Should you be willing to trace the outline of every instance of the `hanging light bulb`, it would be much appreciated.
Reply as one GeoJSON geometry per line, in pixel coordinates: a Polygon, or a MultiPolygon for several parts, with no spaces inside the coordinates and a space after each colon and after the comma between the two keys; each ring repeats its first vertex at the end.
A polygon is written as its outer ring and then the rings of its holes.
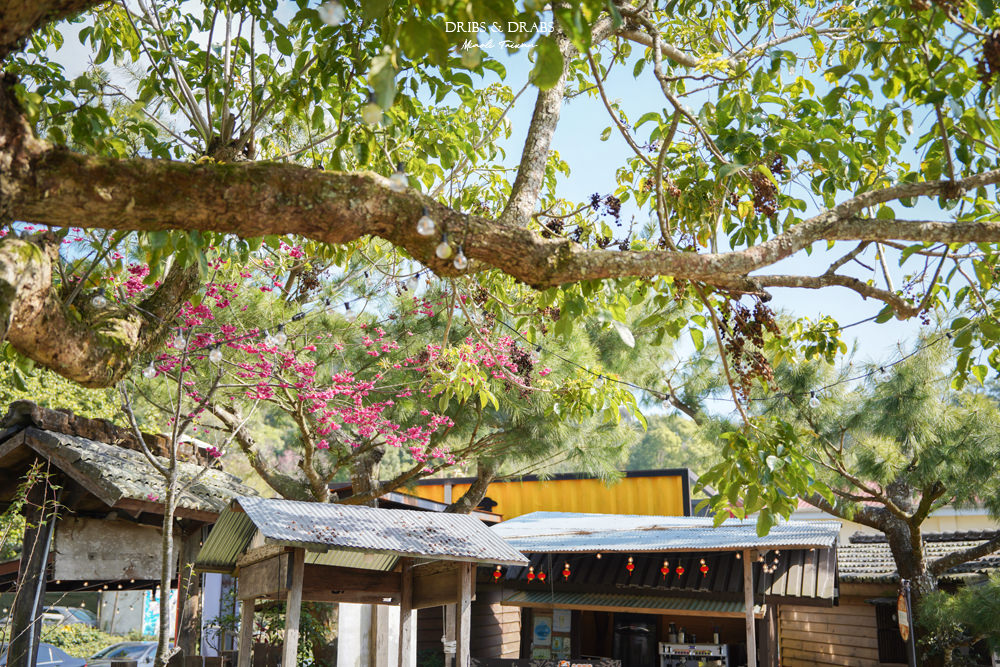
{"type": "Polygon", "coordinates": [[[108,300],[104,293],[104,289],[100,288],[92,299],[91,304],[96,308],[100,309],[105,308],[108,304],[108,300]]]}
{"type": "Polygon", "coordinates": [[[367,103],[362,107],[361,116],[364,123],[371,126],[377,125],[381,122],[383,115],[382,109],[375,100],[374,93],[369,93],[369,97],[367,103]]]}
{"type": "Polygon", "coordinates": [[[283,330],[283,326],[279,325],[276,332],[273,337],[275,344],[280,347],[285,345],[287,341],[287,336],[283,330]]]}
{"type": "Polygon", "coordinates": [[[660,569],[661,574],[664,580],[670,571],[669,564],[669,560],[664,560],[661,568],[660,569]]]}
{"type": "Polygon", "coordinates": [[[562,571],[565,580],[569,580],[568,579],[571,573],[570,565],[568,561],[564,563],[564,567],[562,571]]]}
{"type": "Polygon", "coordinates": [[[434,235],[436,228],[436,223],[429,215],[427,208],[425,206],[422,216],[419,218],[416,229],[418,234],[422,236],[430,236],[434,235]]]}
{"type": "Polygon", "coordinates": [[[157,372],[156,368],[152,362],[142,371],[142,375],[147,379],[151,379],[156,376],[157,372]]]}
{"type": "Polygon", "coordinates": [[[328,25],[336,27],[341,24],[347,16],[341,3],[334,0],[328,0],[319,7],[319,15],[322,21],[328,25]]]}
{"type": "Polygon", "coordinates": [[[820,401],[815,392],[816,391],[811,391],[810,394],[811,397],[809,401],[809,406],[814,409],[820,407],[820,401]]]}
{"type": "Polygon", "coordinates": [[[533,581],[536,577],[533,566],[529,566],[527,577],[526,577],[529,582],[533,581]]]}
{"type": "Polygon", "coordinates": [[[673,407],[669,400],[665,398],[661,401],[661,405],[664,409],[668,410],[672,408],[673,407]]]}
{"type": "Polygon", "coordinates": [[[398,163],[396,172],[389,177],[390,189],[395,192],[401,192],[405,190],[409,184],[407,175],[405,171],[404,164],[401,162],[398,163]]]}
{"type": "Polygon", "coordinates": [[[595,388],[599,388],[603,387],[604,383],[604,378],[602,374],[598,374],[596,381],[594,383],[595,388]]]}
{"type": "Polygon", "coordinates": [[[221,363],[223,356],[221,348],[219,345],[215,345],[209,353],[208,357],[211,362],[217,364],[221,363]]]}
{"type": "Polygon", "coordinates": [[[452,249],[449,243],[448,244],[447,234],[444,234],[440,243],[436,246],[435,253],[438,258],[443,259],[448,259],[452,253],[452,249]]]}
{"type": "Polygon", "coordinates": [[[534,364],[538,364],[541,359],[541,355],[542,347],[537,344],[529,355],[530,360],[534,364]]]}
{"type": "Polygon", "coordinates": [[[265,329],[264,345],[268,347],[276,347],[276,341],[274,337],[265,329]]]}
{"type": "Polygon", "coordinates": [[[172,343],[173,347],[179,349],[183,349],[186,343],[185,338],[179,333],[173,338],[172,343]]]}
{"type": "Polygon", "coordinates": [[[502,576],[502,570],[500,565],[497,565],[493,574],[493,577],[495,581],[499,581],[499,580],[502,576]]]}
{"type": "Polygon", "coordinates": [[[456,255],[453,262],[454,267],[458,270],[465,270],[468,266],[468,259],[465,255],[462,247],[460,246],[456,255]]]}
{"type": "Polygon", "coordinates": [[[405,285],[408,291],[415,291],[418,289],[420,282],[419,273],[413,275],[408,278],[405,285]]]}
{"type": "Polygon", "coordinates": [[[600,559],[602,558],[602,554],[599,552],[595,554],[596,559],[600,559]]]}
{"type": "Polygon", "coordinates": [[[625,567],[628,572],[629,576],[631,576],[635,568],[634,560],[633,557],[629,556],[625,567]]]}

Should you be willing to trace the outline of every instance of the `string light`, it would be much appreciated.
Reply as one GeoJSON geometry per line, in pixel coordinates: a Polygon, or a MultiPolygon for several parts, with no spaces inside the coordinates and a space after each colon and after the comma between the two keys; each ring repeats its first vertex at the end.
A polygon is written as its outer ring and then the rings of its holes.
{"type": "Polygon", "coordinates": [[[809,406],[814,409],[820,407],[820,401],[817,396],[815,391],[811,391],[810,394],[809,406]]]}
{"type": "Polygon", "coordinates": [[[633,557],[629,556],[627,563],[625,567],[628,572],[630,578],[635,568],[635,566],[633,557]]]}
{"type": "Polygon", "coordinates": [[[408,187],[408,178],[405,172],[404,163],[398,163],[396,172],[389,177],[390,189],[395,192],[402,192],[408,187]]]}
{"type": "Polygon", "coordinates": [[[221,363],[223,358],[223,354],[220,346],[217,345],[213,347],[208,356],[209,360],[213,363],[217,364],[221,363]]]}
{"type": "Polygon", "coordinates": [[[598,374],[596,379],[594,383],[594,386],[599,389],[599,388],[603,387],[604,383],[604,377],[602,374],[598,374]]]}
{"type": "Polygon", "coordinates": [[[435,251],[436,256],[442,260],[447,259],[452,255],[452,249],[448,241],[447,233],[444,233],[441,238],[441,242],[436,246],[435,251]]]}
{"type": "Polygon", "coordinates": [[[468,266],[468,260],[464,253],[463,248],[460,246],[456,255],[453,262],[454,267],[458,270],[465,270],[468,266]]]}
{"type": "Polygon", "coordinates": [[[436,228],[436,223],[430,216],[427,208],[424,207],[422,216],[418,220],[416,228],[418,234],[425,237],[434,235],[436,228]]]}
{"type": "Polygon", "coordinates": [[[273,337],[275,344],[280,347],[284,346],[287,342],[287,335],[284,331],[283,325],[279,325],[276,332],[273,337]]]}
{"type": "Polygon", "coordinates": [[[94,296],[91,301],[91,304],[96,308],[101,309],[105,308],[108,304],[108,300],[105,295],[104,288],[99,288],[94,296]]]}
{"type": "Polygon", "coordinates": [[[335,27],[341,24],[346,17],[346,13],[341,3],[334,0],[328,0],[319,7],[319,15],[322,21],[328,25],[335,27]]]}
{"type": "Polygon", "coordinates": [[[533,566],[529,566],[529,570],[526,578],[529,582],[533,581],[536,577],[533,566]]]}
{"type": "Polygon", "coordinates": [[[172,343],[175,348],[182,349],[185,347],[186,342],[184,336],[179,333],[174,336],[172,343]]]}
{"type": "Polygon", "coordinates": [[[497,565],[493,574],[493,577],[495,581],[499,581],[499,580],[502,576],[501,566],[497,565]]]}
{"type": "Polygon", "coordinates": [[[361,113],[361,117],[364,123],[371,126],[378,125],[381,121],[383,116],[383,112],[380,106],[376,103],[374,93],[370,93],[369,96],[368,101],[362,108],[361,113]]]}
{"type": "Polygon", "coordinates": [[[276,341],[274,337],[265,329],[264,345],[268,347],[276,347],[276,341]]]}
{"type": "Polygon", "coordinates": [[[420,282],[419,273],[413,275],[408,278],[405,284],[407,290],[411,291],[415,291],[418,289],[420,282]]]}

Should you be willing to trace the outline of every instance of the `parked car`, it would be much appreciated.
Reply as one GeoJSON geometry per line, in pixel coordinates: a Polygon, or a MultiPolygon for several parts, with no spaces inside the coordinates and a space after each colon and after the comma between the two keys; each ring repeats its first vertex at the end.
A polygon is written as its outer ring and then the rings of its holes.
{"type": "MultiPolygon", "coordinates": [[[[40,643],[35,667],[86,667],[86,662],[84,659],[71,657],[61,649],[50,644],[46,643],[40,643]]],[[[6,666],[8,657],[6,644],[0,646],[0,667],[6,666]]]]}
{"type": "Polygon", "coordinates": [[[47,606],[44,610],[42,620],[44,624],[61,625],[82,624],[94,628],[98,627],[98,618],[94,613],[84,608],[78,607],[54,606],[47,606]]]}
{"type": "Polygon", "coordinates": [[[131,642],[123,642],[115,644],[98,652],[86,660],[86,667],[109,667],[112,660],[136,660],[138,667],[148,667],[153,665],[157,645],[156,641],[135,641],[131,642]]]}

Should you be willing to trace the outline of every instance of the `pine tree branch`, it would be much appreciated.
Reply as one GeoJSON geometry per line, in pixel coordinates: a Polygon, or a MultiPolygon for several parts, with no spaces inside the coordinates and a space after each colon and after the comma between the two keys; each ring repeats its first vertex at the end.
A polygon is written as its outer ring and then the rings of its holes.
{"type": "Polygon", "coordinates": [[[931,562],[928,566],[928,571],[935,576],[939,576],[956,566],[966,562],[972,561],[1000,550],[1000,535],[995,537],[974,547],[948,554],[931,562]]]}

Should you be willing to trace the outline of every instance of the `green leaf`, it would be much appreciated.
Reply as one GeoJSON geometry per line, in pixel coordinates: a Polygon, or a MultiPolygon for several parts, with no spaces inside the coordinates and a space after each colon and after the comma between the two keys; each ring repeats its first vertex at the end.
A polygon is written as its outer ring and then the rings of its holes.
{"type": "Polygon", "coordinates": [[[721,166],[719,170],[719,178],[722,179],[733,175],[746,168],[746,165],[737,162],[733,162],[721,166]]]}
{"type": "Polygon", "coordinates": [[[361,4],[363,12],[363,17],[365,21],[373,21],[380,18],[385,15],[392,3],[392,0],[363,0],[361,4]]]}
{"type": "Polygon", "coordinates": [[[992,18],[995,13],[995,2],[992,0],[977,0],[978,5],[985,18],[992,18]]]}
{"type": "Polygon", "coordinates": [[[369,84],[374,92],[376,101],[384,110],[392,106],[396,94],[395,77],[395,71],[389,54],[382,54],[372,59],[372,65],[369,75],[369,84]]]}
{"type": "Polygon", "coordinates": [[[559,80],[563,72],[564,60],[554,37],[550,35],[540,38],[533,50],[535,64],[529,75],[530,79],[539,89],[546,90],[552,88],[559,80]]]}
{"type": "Polygon", "coordinates": [[[704,348],[704,335],[702,331],[698,329],[690,329],[690,335],[695,346],[698,351],[702,351],[704,348]]]}
{"type": "Polygon", "coordinates": [[[612,129],[610,126],[605,128],[602,132],[600,136],[600,141],[605,141],[609,138],[611,134],[612,129]]]}
{"type": "Polygon", "coordinates": [[[275,41],[275,45],[280,53],[286,56],[290,56],[293,51],[293,46],[287,35],[278,35],[275,41]]]}

